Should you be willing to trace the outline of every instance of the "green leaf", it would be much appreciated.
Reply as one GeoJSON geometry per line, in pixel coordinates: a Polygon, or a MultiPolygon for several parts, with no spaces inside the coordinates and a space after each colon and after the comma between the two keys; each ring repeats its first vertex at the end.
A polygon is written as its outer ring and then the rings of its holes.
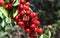
{"type": "Polygon", "coordinates": [[[57,20],[57,23],[60,27],[60,20],[57,20]]]}
{"type": "Polygon", "coordinates": [[[5,0],[6,3],[9,3],[9,0],[5,0]]]}
{"type": "Polygon", "coordinates": [[[13,15],[14,18],[18,13],[18,10],[16,10],[16,11],[13,15]]]}
{"type": "Polygon", "coordinates": [[[13,3],[13,6],[17,6],[19,4],[19,0],[15,0],[13,3]]]}
{"type": "Polygon", "coordinates": [[[0,17],[3,18],[3,16],[0,10],[0,17]]]}
{"type": "Polygon", "coordinates": [[[51,38],[51,32],[49,30],[49,38],[51,38]]]}
{"type": "Polygon", "coordinates": [[[49,38],[46,34],[42,34],[39,38],[49,38]]]}
{"type": "Polygon", "coordinates": [[[1,24],[1,25],[3,28],[6,24],[4,20],[3,20],[1,24]]]}
{"type": "Polygon", "coordinates": [[[0,12],[3,13],[4,16],[8,17],[8,13],[5,9],[5,8],[0,6],[0,12]]]}
{"type": "Polygon", "coordinates": [[[11,23],[11,18],[7,18],[5,19],[6,23],[11,23]]]}

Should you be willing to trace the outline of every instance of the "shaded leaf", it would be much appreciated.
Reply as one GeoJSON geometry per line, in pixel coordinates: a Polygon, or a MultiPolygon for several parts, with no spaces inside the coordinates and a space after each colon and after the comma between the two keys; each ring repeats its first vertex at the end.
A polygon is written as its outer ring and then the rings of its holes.
{"type": "Polygon", "coordinates": [[[4,7],[0,7],[0,11],[4,14],[4,16],[8,17],[8,13],[5,9],[4,7]]]}

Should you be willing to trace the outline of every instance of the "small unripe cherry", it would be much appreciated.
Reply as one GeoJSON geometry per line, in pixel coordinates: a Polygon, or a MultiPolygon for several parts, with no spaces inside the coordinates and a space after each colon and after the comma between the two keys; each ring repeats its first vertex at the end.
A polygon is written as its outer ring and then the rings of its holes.
{"type": "Polygon", "coordinates": [[[26,29],[26,31],[25,29],[26,33],[30,33],[30,29],[26,29]]]}
{"type": "Polygon", "coordinates": [[[33,24],[29,27],[35,29],[37,27],[35,26],[37,25],[33,24]]]}
{"type": "Polygon", "coordinates": [[[43,28],[40,28],[37,30],[38,34],[42,34],[43,32],[43,28]]]}
{"type": "Polygon", "coordinates": [[[26,15],[30,15],[31,12],[28,10],[27,12],[26,10],[26,15]]]}
{"type": "Polygon", "coordinates": [[[25,4],[25,0],[20,0],[20,2],[21,4],[25,4]]]}
{"type": "Polygon", "coordinates": [[[28,2],[24,5],[29,6],[30,6],[30,2],[28,2]]]}

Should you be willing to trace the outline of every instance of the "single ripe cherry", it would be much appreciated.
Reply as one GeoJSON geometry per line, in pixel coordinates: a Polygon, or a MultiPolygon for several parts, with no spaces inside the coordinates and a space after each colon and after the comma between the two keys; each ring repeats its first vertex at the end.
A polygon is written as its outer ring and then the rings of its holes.
{"type": "Polygon", "coordinates": [[[37,15],[37,13],[33,12],[33,16],[36,17],[37,15]]]}
{"type": "Polygon", "coordinates": [[[24,5],[20,4],[19,7],[20,9],[24,9],[24,5]]]}
{"type": "Polygon", "coordinates": [[[24,26],[24,22],[21,21],[17,23],[19,26],[24,26]]]}
{"type": "Polygon", "coordinates": [[[18,19],[18,22],[22,21],[20,20],[22,19],[18,19]]]}
{"type": "Polygon", "coordinates": [[[36,20],[35,19],[34,24],[36,24],[38,27],[40,24],[40,22],[36,20]]]}
{"type": "Polygon", "coordinates": [[[37,32],[38,28],[35,28],[34,31],[37,32]]]}
{"type": "Polygon", "coordinates": [[[7,11],[9,8],[8,4],[4,6],[7,11]]]}
{"type": "Polygon", "coordinates": [[[18,21],[19,20],[20,14],[19,14],[15,17],[15,21],[18,21]]]}
{"type": "Polygon", "coordinates": [[[26,29],[26,31],[25,29],[26,33],[30,33],[30,29],[26,29]]]}
{"type": "Polygon", "coordinates": [[[37,30],[38,34],[42,34],[43,32],[43,28],[40,28],[37,30]]]}
{"type": "Polygon", "coordinates": [[[22,21],[26,22],[27,20],[28,22],[28,18],[23,18],[22,21]]]}
{"type": "Polygon", "coordinates": [[[22,11],[20,13],[22,16],[26,14],[24,13],[26,12],[22,11]]]}
{"type": "Polygon", "coordinates": [[[35,29],[37,27],[35,26],[37,25],[33,24],[29,27],[35,29]]]}
{"type": "Polygon", "coordinates": [[[13,6],[12,4],[8,4],[10,10],[11,8],[12,10],[13,6]]]}
{"type": "Polygon", "coordinates": [[[28,6],[24,6],[25,11],[26,10],[29,10],[29,7],[28,6]]]}
{"type": "Polygon", "coordinates": [[[0,5],[4,5],[5,3],[5,1],[4,0],[0,0],[0,5]]]}
{"type": "Polygon", "coordinates": [[[26,10],[26,15],[30,15],[31,12],[28,10],[27,12],[26,10]]]}
{"type": "Polygon", "coordinates": [[[14,0],[9,0],[11,4],[12,3],[13,3],[14,0]]]}
{"type": "Polygon", "coordinates": [[[24,5],[29,6],[30,6],[30,2],[28,2],[24,5]]]}
{"type": "Polygon", "coordinates": [[[38,15],[36,13],[32,12],[30,15],[31,18],[36,17],[38,15]]]}
{"type": "Polygon", "coordinates": [[[38,17],[34,17],[34,19],[33,17],[31,21],[34,22],[36,20],[38,20],[38,17]]]}
{"type": "Polygon", "coordinates": [[[31,21],[38,26],[41,24],[38,20],[34,20],[36,21],[31,21]]]}
{"type": "Polygon", "coordinates": [[[21,4],[25,4],[25,0],[20,0],[20,2],[21,4]]]}

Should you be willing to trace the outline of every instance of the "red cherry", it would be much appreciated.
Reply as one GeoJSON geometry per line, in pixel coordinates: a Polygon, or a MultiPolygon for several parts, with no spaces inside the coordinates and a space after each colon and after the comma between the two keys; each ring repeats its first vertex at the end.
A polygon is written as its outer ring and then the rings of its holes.
{"type": "Polygon", "coordinates": [[[33,12],[33,15],[34,17],[37,16],[37,13],[33,12]]]}
{"type": "Polygon", "coordinates": [[[18,20],[20,16],[20,14],[19,14],[15,17],[15,21],[19,21],[18,20]]]}
{"type": "Polygon", "coordinates": [[[22,19],[18,19],[18,22],[22,21],[20,20],[22,19]]]}
{"type": "Polygon", "coordinates": [[[25,0],[20,0],[20,3],[25,4],[25,0]]]}
{"type": "Polygon", "coordinates": [[[29,7],[28,6],[24,6],[25,11],[26,10],[29,10],[29,7]]]}
{"type": "Polygon", "coordinates": [[[24,26],[24,22],[21,21],[17,23],[19,26],[24,26]]]}
{"type": "Polygon", "coordinates": [[[12,3],[13,3],[14,0],[9,0],[11,4],[12,3]]]}
{"type": "Polygon", "coordinates": [[[26,29],[26,31],[25,29],[26,33],[30,33],[30,29],[26,29]]]}
{"type": "Polygon", "coordinates": [[[38,34],[42,34],[43,32],[43,28],[40,28],[37,30],[38,34]]]}
{"type": "Polygon", "coordinates": [[[32,28],[33,28],[33,29],[37,27],[35,26],[37,25],[33,24],[29,27],[32,28]]]}
{"type": "Polygon", "coordinates": [[[23,18],[22,21],[26,22],[27,20],[28,22],[28,18],[23,18]]]}
{"type": "Polygon", "coordinates": [[[0,0],[0,4],[3,5],[5,4],[5,1],[4,0],[0,0]]]}
{"type": "Polygon", "coordinates": [[[40,24],[40,22],[36,20],[35,19],[34,24],[36,24],[38,27],[40,24]]]}
{"type": "Polygon", "coordinates": [[[22,16],[26,14],[24,13],[26,12],[22,11],[20,13],[22,16]]]}
{"type": "Polygon", "coordinates": [[[33,13],[32,14],[31,12],[30,17],[33,18],[33,13]]]}
{"type": "Polygon", "coordinates": [[[28,2],[27,1],[26,6],[30,6],[30,2],[28,2]]]}
{"type": "Polygon", "coordinates": [[[33,18],[32,18],[31,22],[32,20],[32,22],[39,19],[37,18],[39,17],[35,17],[33,18]]]}
{"type": "Polygon", "coordinates": [[[15,18],[15,21],[18,21],[19,17],[17,15],[15,18]]]}
{"type": "Polygon", "coordinates": [[[31,19],[32,18],[37,16],[37,14],[32,12],[30,15],[31,19]]]}
{"type": "Polygon", "coordinates": [[[37,32],[38,28],[35,28],[34,31],[37,32]]]}
{"type": "Polygon", "coordinates": [[[26,11],[26,15],[30,15],[31,12],[30,11],[26,11]]]}
{"type": "Polygon", "coordinates": [[[8,4],[9,9],[12,9],[13,7],[13,5],[12,4],[8,4]]]}
{"type": "Polygon", "coordinates": [[[21,4],[19,5],[20,9],[24,9],[24,6],[21,4]]]}
{"type": "Polygon", "coordinates": [[[9,8],[8,4],[4,6],[7,11],[9,8]]]}

